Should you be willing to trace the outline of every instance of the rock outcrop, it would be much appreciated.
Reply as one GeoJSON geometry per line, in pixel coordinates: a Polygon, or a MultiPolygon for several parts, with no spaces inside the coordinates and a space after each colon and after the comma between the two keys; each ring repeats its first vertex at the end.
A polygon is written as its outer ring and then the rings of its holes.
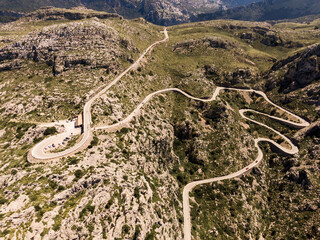
{"type": "Polygon", "coordinates": [[[283,60],[276,62],[272,67],[270,71],[265,74],[265,78],[267,79],[265,86],[267,90],[271,90],[277,87],[279,93],[283,94],[280,100],[282,104],[287,104],[292,102],[299,98],[304,103],[315,107],[315,111],[319,116],[320,112],[320,72],[320,44],[313,44],[305,49],[304,51],[297,53],[283,60]]]}
{"type": "Polygon", "coordinates": [[[319,60],[320,54],[320,44],[315,44],[308,47],[304,51],[286,59],[276,63],[272,68],[272,72],[273,71],[285,70],[285,73],[281,81],[277,83],[270,79],[269,83],[269,87],[273,88],[280,85],[280,92],[288,93],[300,88],[304,88],[314,81],[320,79],[320,64],[319,60]]]}
{"type": "Polygon", "coordinates": [[[291,170],[286,174],[285,178],[286,178],[291,181],[298,183],[296,184],[301,184],[304,188],[308,188],[312,185],[310,180],[308,176],[308,174],[305,170],[297,171],[291,170]]]}
{"type": "Polygon", "coordinates": [[[45,20],[61,20],[65,19],[70,20],[80,20],[84,19],[93,18],[95,17],[101,19],[116,18],[121,19],[123,18],[119,15],[115,13],[97,12],[98,11],[89,10],[84,7],[80,7],[69,9],[60,9],[52,7],[43,7],[38,10],[34,12],[25,15],[25,17],[30,21],[45,20]]]}
{"type": "Polygon", "coordinates": [[[37,62],[44,62],[48,65],[53,67],[53,74],[57,75],[72,68],[79,66],[86,68],[104,68],[111,71],[117,68],[117,59],[121,57],[130,60],[131,56],[124,53],[123,49],[127,51],[133,52],[137,51],[131,40],[120,37],[117,31],[103,23],[94,19],[87,21],[48,27],[37,33],[33,33],[28,35],[21,40],[0,50],[0,71],[11,70],[20,67],[19,61],[23,59],[28,59],[37,62]]]}
{"type": "Polygon", "coordinates": [[[319,138],[320,138],[320,121],[318,121],[311,124],[307,127],[302,129],[299,131],[294,135],[294,139],[295,139],[300,142],[301,141],[308,136],[313,136],[313,135],[319,138]]]}
{"type": "Polygon", "coordinates": [[[190,40],[178,43],[173,46],[173,51],[183,52],[188,51],[189,51],[196,48],[196,47],[215,48],[227,49],[230,48],[235,47],[235,43],[229,41],[220,37],[217,37],[213,36],[211,37],[205,38],[198,40],[190,40]]]}
{"type": "Polygon", "coordinates": [[[298,42],[290,41],[286,41],[280,37],[279,33],[278,33],[270,28],[264,27],[252,27],[245,32],[238,34],[238,37],[250,43],[253,43],[254,41],[258,41],[262,44],[269,47],[276,47],[278,46],[288,48],[296,48],[303,47],[303,44],[302,44],[298,42]]]}

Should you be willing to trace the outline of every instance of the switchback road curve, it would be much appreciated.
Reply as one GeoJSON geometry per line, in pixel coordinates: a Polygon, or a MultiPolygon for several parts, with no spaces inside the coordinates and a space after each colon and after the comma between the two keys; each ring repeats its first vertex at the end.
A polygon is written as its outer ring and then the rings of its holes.
{"type": "Polygon", "coordinates": [[[286,141],[290,146],[289,148],[284,147],[272,140],[267,138],[258,138],[254,140],[255,146],[258,150],[258,154],[256,158],[252,163],[238,171],[224,176],[218,177],[202,180],[192,182],[186,185],[183,190],[183,203],[184,225],[184,240],[191,240],[191,227],[190,204],[190,199],[189,194],[195,187],[200,185],[205,184],[221,181],[238,177],[245,173],[249,171],[256,166],[262,161],[263,157],[263,152],[259,146],[259,142],[267,142],[271,144],[284,153],[289,154],[295,154],[299,151],[297,147],[285,136],[278,131],[264,124],[246,117],[244,113],[251,112],[263,115],[287,125],[297,128],[303,128],[311,125],[306,121],[300,117],[286,110],[270,101],[266,94],[260,91],[249,89],[242,89],[228,88],[218,87],[213,95],[212,100],[215,100],[219,94],[220,90],[243,91],[248,92],[253,92],[261,96],[269,103],[275,107],[292,116],[300,122],[295,122],[284,119],[249,109],[243,109],[239,110],[241,117],[256,124],[264,127],[272,131],[286,141]]]}
{"type": "Polygon", "coordinates": [[[191,224],[190,209],[189,194],[196,186],[234,178],[240,176],[259,164],[263,158],[263,153],[259,145],[260,142],[268,142],[284,153],[289,154],[295,154],[298,152],[298,148],[284,135],[272,128],[264,124],[249,118],[245,116],[245,113],[251,112],[265,116],[292,127],[299,128],[303,128],[309,126],[309,123],[300,117],[271,102],[264,92],[251,89],[242,89],[219,87],[215,89],[211,98],[207,99],[196,98],[178,88],[169,88],[157,91],[150,94],[137,106],[131,114],[121,121],[115,124],[97,127],[92,130],[91,123],[91,109],[92,103],[113,86],[126,74],[132,69],[137,66],[143,57],[157,44],[167,41],[169,37],[166,28],[164,31],[165,37],[163,40],[156,42],[147,48],[135,63],[128,68],[103,89],[99,92],[85,104],[83,112],[83,130],[84,132],[80,141],[73,147],[64,151],[56,153],[45,153],[43,150],[46,145],[53,139],[59,135],[53,136],[37,144],[29,153],[28,158],[29,162],[34,163],[47,162],[59,159],[62,157],[69,156],[83,149],[92,137],[92,131],[100,130],[115,131],[120,129],[125,126],[136,116],[140,113],[141,108],[155,96],[159,94],[163,94],[169,92],[177,92],[192,100],[204,102],[210,102],[216,100],[221,90],[229,91],[248,92],[256,93],[265,99],[268,103],[298,120],[295,122],[277,117],[264,113],[249,109],[243,109],[239,110],[241,117],[245,119],[268,129],[272,131],[283,139],[289,144],[290,148],[283,147],[271,139],[265,138],[258,138],[254,140],[258,153],[257,157],[251,164],[236,172],[228,175],[202,180],[192,182],[186,185],[183,190],[183,203],[184,225],[184,240],[191,240],[191,224]]]}
{"type": "Polygon", "coordinates": [[[183,192],[183,202],[184,224],[184,240],[191,240],[191,224],[189,196],[190,191],[195,187],[199,185],[230,179],[241,176],[243,174],[249,171],[260,163],[263,158],[263,152],[259,146],[259,142],[268,142],[284,153],[289,154],[294,154],[298,153],[298,149],[291,141],[291,140],[276,130],[267,125],[251,119],[245,116],[245,113],[251,112],[265,116],[292,127],[299,128],[303,128],[309,126],[310,124],[302,118],[275,104],[268,98],[264,92],[251,89],[242,89],[221,87],[217,87],[214,92],[211,98],[207,99],[196,98],[178,88],[170,88],[157,91],[150,94],[138,105],[132,113],[123,120],[115,124],[96,128],[96,130],[106,130],[113,131],[118,130],[133,120],[134,117],[138,115],[142,107],[156,95],[171,92],[177,92],[192,100],[204,102],[210,102],[216,100],[221,90],[244,92],[251,92],[261,96],[270,104],[289,115],[295,118],[298,122],[295,122],[277,117],[264,113],[249,109],[243,109],[239,110],[241,117],[256,124],[266,128],[272,131],[283,139],[289,144],[290,148],[284,147],[272,140],[267,138],[260,138],[254,139],[255,145],[258,151],[258,154],[255,160],[250,164],[237,172],[224,176],[191,182],[184,187],[183,192]]]}
{"type": "Polygon", "coordinates": [[[91,117],[91,109],[92,103],[113,86],[124,76],[131,70],[136,67],[148,52],[155,46],[168,40],[169,38],[166,27],[164,30],[165,39],[156,42],[149,46],[140,56],[134,63],[118,76],[109,84],[88,101],[86,103],[83,110],[83,133],[79,142],[74,146],[64,151],[56,153],[52,153],[44,152],[45,147],[49,145],[57,136],[53,136],[44,140],[36,145],[28,154],[28,161],[32,163],[50,162],[51,161],[60,159],[60,158],[69,156],[83,149],[90,142],[92,138],[91,117]]]}

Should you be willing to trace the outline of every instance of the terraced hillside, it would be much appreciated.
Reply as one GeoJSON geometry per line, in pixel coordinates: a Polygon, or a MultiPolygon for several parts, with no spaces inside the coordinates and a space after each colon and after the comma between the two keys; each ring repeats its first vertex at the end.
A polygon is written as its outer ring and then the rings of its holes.
{"type": "MultiPolygon", "coordinates": [[[[153,43],[163,39],[163,27],[153,25],[142,19],[126,20],[117,15],[85,10],[44,9],[13,23],[0,25],[0,100],[1,104],[0,135],[0,236],[6,239],[56,238],[63,239],[183,239],[183,188],[190,182],[229,174],[244,168],[255,160],[257,155],[254,139],[259,137],[271,139],[285,147],[289,147],[278,135],[241,117],[239,109],[252,109],[295,122],[299,120],[267,102],[257,94],[248,92],[222,91],[215,102],[197,102],[175,92],[158,94],[145,104],[131,122],[117,131],[96,130],[91,145],[70,157],[44,164],[29,164],[27,154],[37,143],[63,129],[41,127],[41,123],[73,118],[81,112],[86,101],[129,66],[153,43]]],[[[195,97],[206,99],[211,97],[217,86],[258,89],[266,93],[270,100],[307,120],[312,125],[299,131],[259,114],[247,113],[249,118],[263,123],[286,135],[299,149],[299,153],[292,155],[277,154],[267,143],[260,143],[264,154],[261,164],[240,177],[225,181],[197,186],[190,193],[192,235],[194,239],[319,239],[319,170],[320,164],[319,95],[320,19],[307,24],[281,23],[272,26],[266,23],[217,20],[213,21],[168,27],[169,40],[155,47],[127,74],[93,103],[92,112],[93,127],[97,129],[124,120],[150,93],[167,88],[178,88],[195,97]]]]}

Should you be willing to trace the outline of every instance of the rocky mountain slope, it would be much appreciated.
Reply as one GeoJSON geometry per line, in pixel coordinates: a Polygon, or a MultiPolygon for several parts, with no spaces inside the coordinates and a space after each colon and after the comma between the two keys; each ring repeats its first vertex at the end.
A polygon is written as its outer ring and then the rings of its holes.
{"type": "MultiPolygon", "coordinates": [[[[0,0],[0,9],[2,10],[20,12],[28,12],[36,10],[41,7],[47,6],[62,7],[66,8],[82,6],[97,10],[118,13],[126,18],[144,17],[147,20],[157,24],[168,25],[191,21],[190,20],[191,17],[200,13],[212,12],[217,10],[230,8],[238,6],[243,6],[256,1],[254,0],[182,0],[184,1],[176,0],[166,0],[162,1],[156,0],[106,0],[102,1],[98,0],[69,0],[65,1],[31,0],[18,0],[12,1],[4,0],[0,0]]],[[[15,16],[10,12],[2,12],[3,20],[10,20],[15,16]]]]}
{"type": "Polygon", "coordinates": [[[315,15],[320,13],[320,5],[319,1],[315,0],[264,0],[245,6],[241,6],[226,10],[224,9],[220,11],[211,13],[206,13],[200,14],[195,17],[194,21],[200,21],[216,19],[232,19],[254,21],[276,20],[285,19],[291,19],[309,15],[315,15]]]}
{"type": "MultiPolygon", "coordinates": [[[[70,10],[49,8],[39,10],[15,22],[0,25],[0,238],[8,239],[183,239],[182,189],[188,182],[229,174],[247,166],[257,155],[253,139],[259,137],[272,138],[280,144],[285,144],[267,129],[251,123],[240,117],[239,109],[248,108],[285,118],[290,117],[275,109],[257,95],[223,91],[216,102],[201,103],[172,92],[158,95],[143,107],[140,114],[126,127],[117,132],[97,131],[89,147],[57,162],[45,164],[31,164],[27,162],[27,153],[36,143],[54,133],[54,129],[41,127],[40,123],[72,118],[81,112],[85,101],[97,91],[109,83],[138,57],[152,43],[163,38],[162,28],[142,19],[128,20],[116,15],[79,8],[70,10]]],[[[96,101],[91,109],[94,127],[118,122],[128,116],[149,93],[169,87],[177,87],[197,97],[209,98],[216,86],[224,86],[259,89],[265,92],[272,101],[312,122],[311,126],[300,131],[253,113],[249,117],[274,128],[292,139],[299,147],[299,153],[291,156],[275,153],[268,144],[263,144],[264,158],[261,165],[239,178],[197,187],[190,194],[193,239],[316,239],[320,238],[319,219],[320,160],[319,107],[319,52],[320,20],[316,19],[308,24],[294,23],[279,23],[274,25],[264,22],[249,22],[222,20],[181,25],[168,28],[170,40],[157,46],[130,72],[96,101]]]]}
{"type": "Polygon", "coordinates": [[[157,0],[106,0],[102,1],[98,0],[66,0],[68,1],[20,0],[11,1],[5,0],[0,0],[0,21],[9,21],[20,17],[26,12],[34,11],[41,7],[49,6],[69,8],[80,6],[84,6],[91,9],[113,13],[117,13],[127,18],[131,18],[142,17],[151,22],[162,25],[171,25],[183,23],[209,20],[216,19],[231,19],[255,21],[290,19],[303,16],[319,14],[319,2],[316,0],[264,0],[260,1],[256,0],[164,0],[161,1],[157,0]]]}

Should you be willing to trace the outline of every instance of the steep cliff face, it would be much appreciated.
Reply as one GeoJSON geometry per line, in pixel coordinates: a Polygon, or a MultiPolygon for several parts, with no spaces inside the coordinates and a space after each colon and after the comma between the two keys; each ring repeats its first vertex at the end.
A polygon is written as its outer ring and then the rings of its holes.
{"type": "Polygon", "coordinates": [[[282,98],[282,103],[290,104],[298,95],[301,102],[306,104],[315,106],[315,110],[319,115],[320,111],[320,74],[319,70],[320,66],[320,44],[315,44],[308,47],[304,50],[281,61],[275,63],[271,69],[266,75],[267,80],[266,85],[268,90],[276,89],[280,93],[284,94],[282,98]]]}
{"type": "Polygon", "coordinates": [[[279,62],[275,64],[272,68],[273,71],[285,70],[286,71],[282,79],[279,83],[280,87],[279,91],[286,93],[291,92],[300,88],[303,88],[320,79],[320,71],[319,73],[320,64],[319,60],[320,54],[320,44],[316,44],[309,47],[304,51],[286,59],[279,62]]]}

